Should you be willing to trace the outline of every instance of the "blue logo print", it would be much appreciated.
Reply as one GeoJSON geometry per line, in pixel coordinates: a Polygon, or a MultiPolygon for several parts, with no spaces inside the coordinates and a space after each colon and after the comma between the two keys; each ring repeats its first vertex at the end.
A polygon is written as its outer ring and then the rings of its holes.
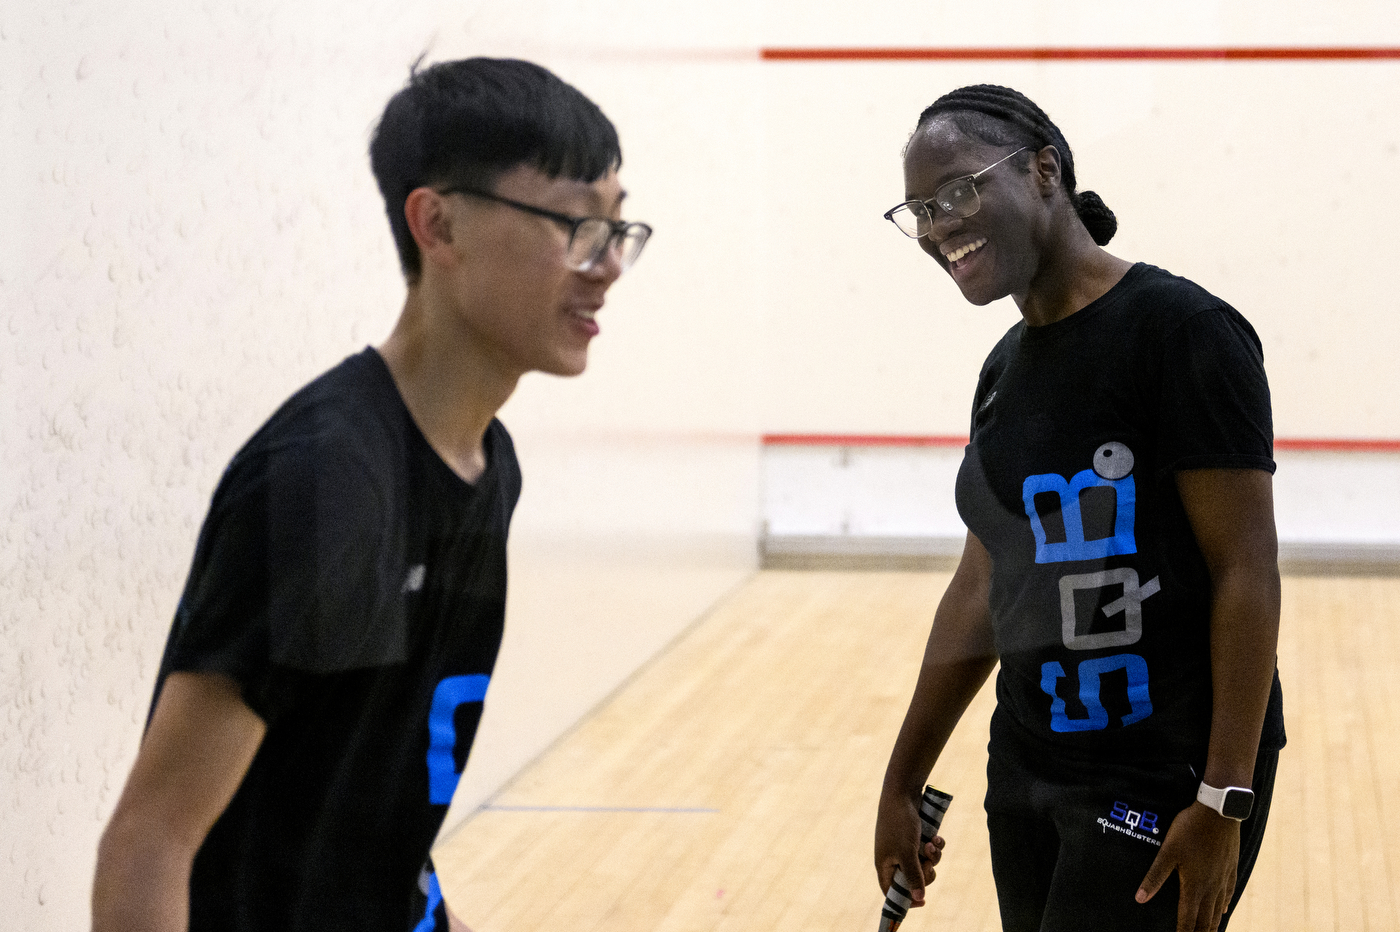
{"type": "Polygon", "coordinates": [[[462,705],[483,702],[490,679],[488,675],[461,675],[444,678],[436,687],[429,715],[429,747],[427,755],[427,765],[429,780],[429,802],[435,804],[450,804],[460,777],[454,760],[458,739],[456,724],[456,712],[462,705]]]}
{"type": "Polygon", "coordinates": [[[1077,473],[1068,481],[1054,473],[1029,476],[1023,483],[1023,503],[1035,536],[1037,564],[1101,559],[1113,555],[1137,553],[1134,532],[1135,508],[1135,484],[1131,473],[1133,458],[1131,451],[1121,443],[1108,443],[1099,448],[1094,457],[1094,468],[1077,473]],[[1097,487],[1113,488],[1116,498],[1114,536],[1086,541],[1080,498],[1082,491],[1097,487]],[[1058,499],[1065,535],[1064,542],[1048,542],[1046,532],[1035,502],[1036,494],[1053,493],[1058,499]]]}
{"type": "MultiPolygon", "coordinates": [[[[1135,513],[1134,455],[1126,445],[1113,441],[1100,446],[1093,456],[1093,468],[1074,475],[1068,482],[1056,473],[1029,476],[1023,483],[1023,501],[1036,541],[1036,562],[1040,564],[1092,560],[1137,553],[1134,529],[1135,513]],[[1113,536],[1087,540],[1080,497],[1087,489],[1105,487],[1114,490],[1113,536]],[[1056,496],[1064,528],[1065,541],[1050,543],[1034,499],[1046,492],[1056,496]]],[[[1136,568],[1122,566],[1060,577],[1061,641],[1072,652],[1131,646],[1143,638],[1143,602],[1162,590],[1159,576],[1142,583],[1136,568]],[[1112,595],[1111,587],[1121,587],[1121,596],[1101,606],[1088,620],[1079,618],[1077,593],[1084,590],[1099,593],[1099,602],[1112,595]],[[1121,617],[1121,625],[1106,629],[1098,614],[1109,620],[1121,617]]],[[[1050,697],[1051,729],[1057,733],[1097,731],[1109,728],[1109,713],[1101,698],[1102,676],[1121,670],[1125,673],[1129,711],[1119,717],[1123,727],[1146,719],[1152,714],[1147,661],[1138,654],[1121,653],[1081,660],[1075,672],[1078,698],[1086,713],[1082,718],[1070,718],[1066,700],[1058,692],[1059,681],[1068,677],[1060,661],[1047,661],[1041,665],[1040,689],[1050,697]]]]}
{"type": "Polygon", "coordinates": [[[1099,817],[1097,821],[1105,835],[1108,829],[1161,848],[1162,842],[1156,837],[1161,830],[1158,814],[1145,810],[1141,812],[1131,809],[1127,804],[1116,800],[1108,817],[1099,817]]]}
{"type": "Polygon", "coordinates": [[[1149,832],[1155,835],[1159,833],[1158,820],[1158,815],[1148,811],[1138,812],[1129,808],[1126,804],[1120,801],[1115,801],[1110,817],[1114,820],[1125,824],[1131,829],[1149,832]]]}
{"type": "Polygon", "coordinates": [[[1121,724],[1126,726],[1146,718],[1153,712],[1149,692],[1149,676],[1146,662],[1141,656],[1133,654],[1119,654],[1111,656],[1087,659],[1078,664],[1079,698],[1086,709],[1086,717],[1081,719],[1068,718],[1065,700],[1057,694],[1056,687],[1059,679],[1065,676],[1064,667],[1057,661],[1050,661],[1042,665],[1041,689],[1052,698],[1051,711],[1051,729],[1058,733],[1102,730],[1108,727],[1108,713],[1100,698],[1100,677],[1105,673],[1121,669],[1127,672],[1127,695],[1130,705],[1130,713],[1121,717],[1121,724]]]}

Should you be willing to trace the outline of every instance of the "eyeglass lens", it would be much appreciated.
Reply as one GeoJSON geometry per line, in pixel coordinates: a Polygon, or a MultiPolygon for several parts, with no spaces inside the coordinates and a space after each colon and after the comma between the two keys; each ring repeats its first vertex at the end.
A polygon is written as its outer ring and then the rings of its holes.
{"type": "Polygon", "coordinates": [[[935,191],[935,199],[939,206],[955,217],[963,218],[975,214],[980,207],[980,202],[975,185],[970,177],[952,181],[935,191]]]}
{"type": "Polygon", "coordinates": [[[620,265],[624,271],[634,263],[646,242],[651,231],[645,225],[637,223],[628,224],[616,233],[612,224],[600,218],[589,218],[578,224],[570,242],[567,257],[568,266],[577,271],[589,272],[602,258],[615,239],[618,244],[620,265]]]}
{"type": "MultiPolygon", "coordinates": [[[[973,181],[967,178],[957,179],[938,189],[932,201],[953,217],[964,218],[976,214],[980,207],[980,200],[973,181]]],[[[911,237],[923,237],[930,231],[933,221],[928,202],[910,201],[893,211],[890,216],[902,232],[911,237]]]]}

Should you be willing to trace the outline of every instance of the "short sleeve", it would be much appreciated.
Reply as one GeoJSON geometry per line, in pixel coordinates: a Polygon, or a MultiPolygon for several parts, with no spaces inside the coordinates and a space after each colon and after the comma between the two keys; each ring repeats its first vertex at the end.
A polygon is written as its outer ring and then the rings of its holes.
{"type": "Polygon", "coordinates": [[[278,694],[296,673],[324,674],[400,662],[406,655],[406,629],[401,592],[403,547],[396,539],[393,493],[376,485],[372,470],[349,445],[305,438],[235,459],[216,490],[177,615],[167,659],[167,668],[223,673],[239,683],[251,707],[265,718],[281,704],[278,694]]]}
{"type": "Polygon", "coordinates": [[[1160,460],[1165,470],[1176,471],[1201,468],[1249,468],[1274,472],[1271,404],[1260,341],[1250,324],[1235,309],[1223,304],[1194,313],[1168,334],[1164,341],[1160,380],[1160,460]]]}

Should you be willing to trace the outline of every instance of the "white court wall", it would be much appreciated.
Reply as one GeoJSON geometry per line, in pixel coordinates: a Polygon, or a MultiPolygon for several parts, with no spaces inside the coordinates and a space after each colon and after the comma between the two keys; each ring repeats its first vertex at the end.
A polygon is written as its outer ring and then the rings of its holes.
{"type": "MultiPolygon", "coordinates": [[[[1015,63],[858,62],[774,63],[768,71],[769,190],[786,190],[811,220],[792,224],[773,249],[771,274],[785,284],[784,301],[772,304],[767,342],[785,351],[768,355],[766,424],[776,432],[966,434],[972,390],[984,355],[1019,315],[1010,298],[979,308],[966,303],[946,273],[880,216],[904,197],[900,153],[921,109],[944,91],[969,83],[1004,83],[1028,93],[1057,122],[1073,147],[1080,186],[1098,191],[1120,219],[1110,251],[1193,279],[1242,310],[1261,335],[1271,382],[1278,437],[1400,437],[1400,372],[1392,350],[1400,339],[1400,301],[1390,281],[1392,221],[1400,205],[1400,63],[1195,63],[1173,62],[1015,63]],[[841,126],[841,146],[816,143],[814,127],[841,126]]],[[[1219,30],[1196,41],[1248,44],[1253,33],[1219,30]]],[[[1400,17],[1391,12],[1390,44],[1400,44],[1400,17]]],[[[1351,42],[1384,43],[1385,37],[1357,32],[1351,42]]],[[[1140,40],[1172,45],[1178,31],[1140,40]]]]}
{"type": "MultiPolygon", "coordinates": [[[[764,372],[765,430],[777,434],[860,435],[966,435],[975,380],[986,353],[1020,316],[1009,297],[982,308],[968,305],[945,272],[881,216],[904,197],[900,153],[922,109],[947,90],[971,83],[1004,84],[1025,92],[1055,119],[1074,149],[1079,185],[1099,192],[1120,220],[1110,251],[1191,278],[1240,309],[1261,335],[1272,392],[1276,437],[1400,440],[1399,298],[1391,282],[1393,223],[1400,204],[1400,61],[772,61],[765,71],[770,288],[780,297],[767,304],[764,372]]],[[[859,17],[799,16],[792,6],[775,5],[764,40],[770,45],[804,47],[1400,47],[1400,18],[1393,4],[1358,0],[1328,6],[1312,3],[1003,3],[990,15],[896,0],[861,8],[859,17]]],[[[868,553],[902,547],[941,552],[964,534],[950,495],[958,451],[771,446],[765,450],[763,512],[768,553],[868,553]]],[[[1280,536],[1291,553],[1393,556],[1400,543],[1400,460],[1387,454],[1280,454],[1275,489],[1280,536]]]]}
{"type": "Polygon", "coordinates": [[[0,7],[0,330],[0,708],[0,891],[13,927],[42,930],[82,926],[95,842],[135,751],[159,654],[209,495],[226,459],[284,396],[316,373],[389,331],[403,291],[364,153],[370,125],[416,55],[511,54],[541,60],[596,98],[622,131],[630,213],[658,227],[645,259],[612,291],[588,374],[577,380],[527,379],[503,415],[517,438],[527,479],[514,534],[509,632],[454,820],[492,790],[752,568],[759,511],[760,431],[958,433],[978,363],[1015,310],[968,308],[933,266],[878,217],[902,195],[898,153],[921,106],[966,81],[1012,82],[1043,103],[1075,145],[1082,175],[1121,215],[1120,251],[1195,278],[1241,307],[1263,334],[1275,384],[1279,434],[1396,436],[1395,301],[1379,272],[1396,203],[1396,65],[777,64],[757,60],[759,45],[1400,44],[1395,13],[1385,0],[1333,4],[1191,1],[1153,6],[1096,0],[1003,3],[992,17],[943,0],[889,0],[875,5],[733,0],[687,6],[626,2],[306,0],[203,6],[140,0],[11,0],[0,7]]]}

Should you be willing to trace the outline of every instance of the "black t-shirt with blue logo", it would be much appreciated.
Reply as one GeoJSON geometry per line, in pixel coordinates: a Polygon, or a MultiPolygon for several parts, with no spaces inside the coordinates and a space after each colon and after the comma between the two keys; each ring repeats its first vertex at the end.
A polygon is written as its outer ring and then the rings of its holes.
{"type": "MultiPolygon", "coordinates": [[[[1002,338],[983,366],[974,402],[971,437],[956,485],[959,514],[993,559],[990,604],[1000,664],[992,740],[1011,740],[1053,752],[1145,762],[1168,760],[1204,764],[1211,718],[1210,578],[1176,488],[1177,471],[1200,468],[1274,469],[1270,402],[1260,340],[1239,312],[1198,286],[1154,267],[1138,263],[1105,295],[1066,319],[1038,328],[1019,323],[1002,338]]],[[[1276,675],[1261,743],[1276,749],[1284,742],[1281,696],[1276,675]]]]}
{"type": "Polygon", "coordinates": [[[157,690],[172,671],[217,672],[235,679],[248,703],[267,723],[266,736],[244,781],[197,855],[191,886],[191,930],[410,930],[424,920],[424,901],[442,917],[436,878],[421,873],[466,761],[502,635],[506,584],[506,537],[521,481],[512,443],[503,425],[493,420],[484,439],[488,467],[474,484],[465,483],[434,452],[413,421],[380,355],[368,347],[306,386],[285,403],[232,460],[215,492],[162,661],[157,690]]]}

